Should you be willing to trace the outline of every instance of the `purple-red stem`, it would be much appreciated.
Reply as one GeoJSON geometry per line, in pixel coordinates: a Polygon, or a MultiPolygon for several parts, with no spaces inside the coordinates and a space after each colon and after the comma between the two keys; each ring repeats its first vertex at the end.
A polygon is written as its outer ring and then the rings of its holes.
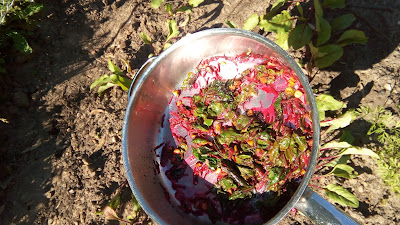
{"type": "Polygon", "coordinates": [[[320,189],[325,189],[323,188],[315,185],[309,184],[307,185],[310,187],[312,187],[320,189]]]}

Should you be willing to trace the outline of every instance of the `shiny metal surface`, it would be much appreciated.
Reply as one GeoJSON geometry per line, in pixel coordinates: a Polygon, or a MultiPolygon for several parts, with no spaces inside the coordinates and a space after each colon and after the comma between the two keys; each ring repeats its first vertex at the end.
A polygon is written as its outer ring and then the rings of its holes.
{"type": "Polygon", "coordinates": [[[359,223],[357,222],[342,211],[331,204],[309,188],[307,187],[305,191],[299,201],[295,206],[299,211],[311,219],[317,224],[326,225],[359,225],[359,223]]]}
{"type": "Polygon", "coordinates": [[[254,53],[274,56],[296,72],[306,92],[307,98],[312,111],[313,129],[313,143],[309,166],[299,187],[291,199],[267,224],[275,224],[285,216],[295,205],[306,188],[314,169],[318,153],[320,133],[318,111],[313,93],[304,74],[297,64],[286,52],[273,42],[260,35],[239,29],[223,28],[216,28],[203,31],[189,35],[174,44],[156,58],[150,65],[137,75],[133,86],[124,121],[122,142],[123,158],[128,181],[135,196],[146,212],[156,224],[205,224],[204,220],[189,216],[176,210],[175,204],[166,198],[166,194],[174,194],[173,190],[168,188],[168,180],[163,177],[159,170],[157,163],[159,150],[154,151],[155,147],[164,141],[172,141],[171,133],[168,124],[161,121],[165,116],[167,122],[168,114],[168,105],[173,90],[180,87],[184,78],[197,66],[201,59],[217,55],[235,55],[250,51],[254,53]]]}

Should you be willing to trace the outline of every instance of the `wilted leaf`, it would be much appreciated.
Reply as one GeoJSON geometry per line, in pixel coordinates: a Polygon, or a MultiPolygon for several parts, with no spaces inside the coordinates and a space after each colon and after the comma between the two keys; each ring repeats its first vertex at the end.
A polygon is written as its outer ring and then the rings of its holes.
{"type": "Polygon", "coordinates": [[[368,40],[364,33],[364,32],[357,30],[351,29],[353,30],[348,30],[344,32],[336,43],[342,47],[346,45],[356,43],[361,44],[365,44],[368,40]]]}
{"type": "Polygon", "coordinates": [[[290,33],[288,40],[289,45],[293,47],[296,50],[306,45],[311,40],[312,36],[312,31],[308,24],[298,24],[300,25],[296,25],[296,26],[290,33]]]}
{"type": "Polygon", "coordinates": [[[185,19],[180,25],[180,27],[182,27],[186,26],[189,21],[190,21],[191,17],[191,15],[189,14],[187,14],[185,19]]]}
{"type": "Polygon", "coordinates": [[[322,94],[316,97],[317,108],[319,113],[320,121],[324,120],[325,118],[325,111],[330,110],[338,110],[342,108],[346,108],[348,106],[343,102],[339,101],[335,99],[330,95],[326,94],[322,94]]]}
{"type": "Polygon", "coordinates": [[[323,7],[327,7],[333,9],[340,8],[344,8],[345,6],[345,0],[325,0],[323,3],[323,7]]]}
{"type": "Polygon", "coordinates": [[[225,23],[231,28],[237,28],[237,27],[233,22],[228,20],[229,19],[225,19],[225,23]]]}
{"type": "Polygon", "coordinates": [[[344,188],[338,185],[333,184],[329,184],[324,188],[327,196],[337,203],[338,203],[343,206],[348,206],[356,208],[359,206],[359,202],[355,196],[347,190],[344,188]]]}
{"type": "Polygon", "coordinates": [[[189,0],[189,4],[193,6],[194,7],[196,7],[204,1],[205,0],[189,0]]]}
{"type": "Polygon", "coordinates": [[[328,21],[321,17],[316,15],[316,30],[318,33],[317,41],[316,42],[316,46],[319,46],[325,43],[330,39],[331,35],[331,27],[328,21]]]}
{"type": "Polygon", "coordinates": [[[337,118],[332,120],[326,121],[321,122],[320,125],[322,127],[329,126],[329,127],[326,131],[326,133],[328,133],[334,130],[346,127],[347,126],[356,118],[354,111],[349,111],[337,118]]]}
{"type": "Polygon", "coordinates": [[[339,30],[343,30],[349,27],[356,19],[354,15],[350,13],[341,16],[335,19],[332,23],[332,30],[334,31],[339,30]]]}
{"type": "Polygon", "coordinates": [[[103,210],[103,214],[107,220],[118,220],[120,219],[116,213],[110,206],[106,206],[103,210]]]}
{"type": "Polygon", "coordinates": [[[360,148],[352,147],[347,149],[345,149],[342,153],[341,151],[340,155],[349,155],[353,154],[360,155],[366,155],[370,156],[374,158],[379,158],[379,157],[376,153],[369,149],[365,148],[360,148]]]}
{"type": "Polygon", "coordinates": [[[348,165],[344,164],[337,164],[332,170],[329,174],[332,174],[338,177],[340,177],[347,178],[347,179],[356,177],[358,174],[355,170],[354,172],[354,168],[348,165]]]}
{"type": "Polygon", "coordinates": [[[163,2],[163,0],[152,0],[151,3],[151,7],[155,9],[159,8],[163,2]]]}
{"type": "Polygon", "coordinates": [[[176,22],[175,20],[168,20],[167,23],[169,31],[169,34],[166,40],[167,43],[170,39],[175,37],[180,33],[176,22]]]}
{"type": "Polygon", "coordinates": [[[259,21],[259,17],[257,13],[255,13],[251,15],[245,22],[243,28],[244,30],[248,30],[250,31],[252,30],[258,25],[259,21]]]}
{"type": "Polygon", "coordinates": [[[29,54],[32,53],[32,49],[29,45],[27,41],[24,36],[23,36],[17,32],[16,31],[12,31],[7,34],[13,41],[13,45],[15,49],[23,53],[29,54]]]}
{"type": "Polygon", "coordinates": [[[329,45],[322,46],[318,48],[318,54],[316,58],[314,58],[314,65],[319,68],[324,68],[330,66],[339,59],[340,59],[343,54],[343,50],[340,46],[331,44],[329,45]]]}
{"type": "Polygon", "coordinates": [[[142,32],[141,31],[140,35],[143,41],[147,44],[151,44],[152,39],[151,41],[151,39],[146,33],[142,32]]]}
{"type": "Polygon", "coordinates": [[[317,16],[319,17],[323,17],[323,10],[322,8],[319,0],[314,0],[314,4],[315,14],[316,18],[317,16]]]}
{"type": "Polygon", "coordinates": [[[108,75],[104,75],[102,76],[93,82],[90,87],[90,91],[94,90],[92,89],[99,85],[103,85],[109,82],[111,82],[111,77],[108,75]]]}

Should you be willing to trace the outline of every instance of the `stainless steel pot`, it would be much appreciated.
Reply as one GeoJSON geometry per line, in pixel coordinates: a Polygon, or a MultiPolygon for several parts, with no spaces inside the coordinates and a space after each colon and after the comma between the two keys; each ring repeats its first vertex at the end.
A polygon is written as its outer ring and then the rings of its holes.
{"type": "Polygon", "coordinates": [[[166,195],[173,194],[173,190],[168,188],[168,179],[160,172],[159,163],[159,157],[161,149],[154,148],[164,142],[173,141],[168,124],[168,104],[172,94],[172,90],[179,88],[188,72],[192,71],[202,59],[217,55],[236,55],[250,50],[254,53],[269,55],[273,55],[295,71],[305,90],[308,102],[311,108],[313,124],[313,142],[312,151],[308,168],[301,183],[295,193],[282,209],[265,224],[276,224],[294,207],[296,208],[319,224],[357,224],[356,222],[315,193],[307,187],[316,163],[319,147],[320,131],[317,107],[314,96],[306,77],[295,61],[282,49],[278,45],[262,36],[254,33],[238,29],[220,28],[202,31],[183,38],[158,56],[149,60],[140,70],[132,83],[128,105],[123,126],[123,135],[122,144],[124,165],[128,181],[135,197],[152,220],[158,224],[205,224],[204,220],[182,213],[176,209],[176,204],[167,198],[166,195]]]}

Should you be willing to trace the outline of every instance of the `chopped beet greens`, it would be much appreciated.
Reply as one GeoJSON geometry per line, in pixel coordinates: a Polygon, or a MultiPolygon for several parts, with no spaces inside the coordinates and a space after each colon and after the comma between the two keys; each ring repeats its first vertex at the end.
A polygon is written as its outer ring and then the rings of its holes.
{"type": "Polygon", "coordinates": [[[264,209],[277,206],[282,198],[291,198],[287,194],[292,194],[307,168],[312,144],[312,127],[309,108],[306,103],[306,98],[303,87],[294,72],[274,57],[250,53],[233,56],[235,57],[219,56],[203,59],[194,71],[189,74],[180,90],[175,90],[170,105],[170,127],[178,148],[174,149],[169,148],[164,155],[168,157],[171,167],[167,172],[167,177],[173,182],[173,187],[177,192],[176,197],[185,211],[197,215],[207,214],[212,221],[221,220],[231,223],[241,224],[263,222],[268,216],[264,209]],[[196,188],[190,187],[193,191],[191,195],[182,193],[185,189],[178,181],[186,176],[193,176],[193,185],[197,185],[200,179],[207,182],[208,191],[198,192],[196,188]],[[187,168],[191,168],[192,174],[187,174],[187,168]]]}

